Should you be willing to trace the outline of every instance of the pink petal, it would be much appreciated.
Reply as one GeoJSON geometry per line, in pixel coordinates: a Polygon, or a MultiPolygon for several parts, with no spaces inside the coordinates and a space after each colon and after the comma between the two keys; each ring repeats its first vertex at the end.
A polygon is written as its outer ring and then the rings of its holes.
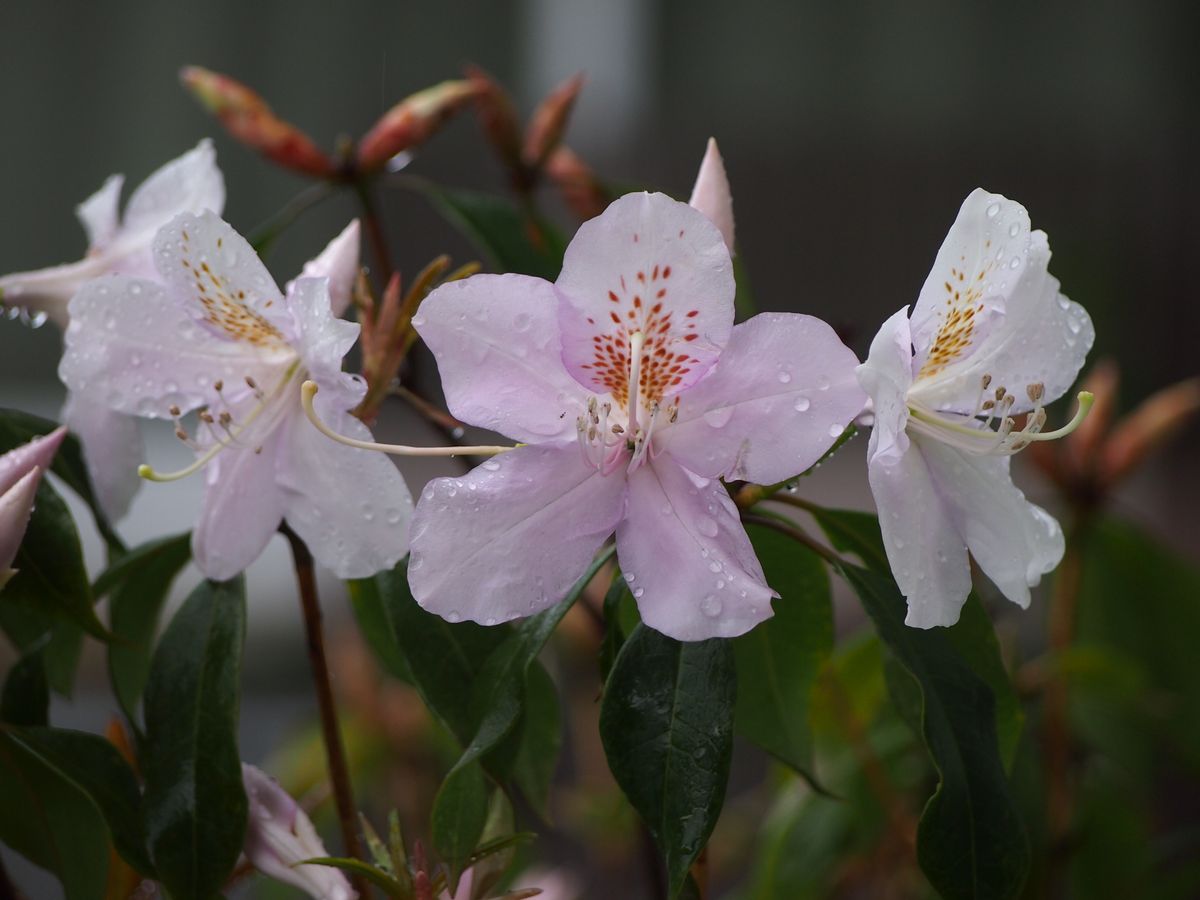
{"type": "Polygon", "coordinates": [[[151,235],[177,215],[184,212],[199,213],[210,211],[220,216],[225,200],[225,188],[222,174],[216,165],[215,152],[211,140],[204,138],[194,148],[181,156],[165,164],[149,176],[132,194],[126,208],[122,229],[123,237],[138,232],[149,232],[144,241],[148,244],[151,235]]]}
{"type": "MultiPolygon", "coordinates": [[[[325,277],[329,279],[329,290],[333,316],[341,316],[350,304],[354,282],[360,269],[360,222],[356,219],[350,222],[342,232],[329,243],[319,256],[305,263],[300,277],[325,277]]],[[[286,291],[290,293],[295,281],[287,284],[286,291]]]]}
{"type": "Polygon", "coordinates": [[[645,624],[671,637],[687,641],[741,635],[772,615],[770,599],[778,595],[765,585],[764,574],[730,497],[721,482],[691,475],[668,457],[661,457],[652,464],[640,467],[630,476],[626,517],[617,528],[618,557],[645,624]]]}
{"type": "Polygon", "coordinates": [[[587,395],[562,365],[557,313],[559,300],[553,286],[543,280],[521,275],[478,275],[438,287],[422,304],[412,323],[436,357],[448,408],[459,420],[504,434],[515,440],[536,443],[574,436],[576,417],[583,411],[587,395]]]}
{"type": "Polygon", "coordinates": [[[527,446],[495,456],[461,478],[439,478],[428,483],[414,513],[408,581],[419,605],[454,622],[463,618],[490,625],[535,613],[561,600],[614,529],[624,507],[625,481],[622,471],[605,476],[584,465],[575,446],[527,446]]]}
{"type": "Polygon", "coordinates": [[[220,452],[204,469],[206,486],[199,519],[192,535],[193,559],[206,578],[220,581],[232,578],[249,566],[261,553],[277,529],[284,515],[285,499],[275,480],[279,445],[277,432],[265,441],[259,453],[251,448],[231,447],[220,452]]]}
{"type": "MultiPolygon", "coordinates": [[[[304,539],[319,563],[340,578],[365,578],[392,567],[408,553],[408,535],[413,502],[404,478],[390,459],[382,453],[352,448],[334,441],[319,433],[303,416],[295,415],[291,420],[281,456],[278,483],[285,490],[287,523],[304,539]]],[[[362,440],[373,439],[367,426],[347,412],[317,405],[322,419],[341,434],[362,440]]],[[[324,389],[314,398],[319,402],[327,398],[324,389]]]]}
{"type": "Polygon", "coordinates": [[[14,573],[11,567],[15,559],[32,513],[37,490],[41,479],[42,469],[36,466],[27,471],[12,485],[0,494],[0,589],[14,573]]]}
{"type": "Polygon", "coordinates": [[[32,313],[42,313],[63,330],[68,326],[68,303],[85,282],[109,272],[108,261],[100,257],[90,257],[77,262],[31,271],[14,273],[0,277],[0,303],[7,307],[24,309],[32,313]]]}
{"type": "Polygon", "coordinates": [[[613,202],[603,214],[583,224],[567,249],[557,286],[563,298],[559,313],[564,361],[570,374],[591,391],[613,395],[618,407],[626,407],[630,334],[640,330],[646,337],[642,365],[645,405],[670,396],[696,382],[715,362],[730,335],[733,322],[734,284],[731,259],[720,232],[705,215],[662,194],[632,193],[613,202]]]}
{"type": "Polygon", "coordinates": [[[136,420],[128,415],[113,411],[94,396],[69,391],[63,413],[63,420],[81,441],[89,477],[101,507],[110,520],[119,520],[128,512],[129,506],[141,483],[136,467],[144,460],[143,444],[136,420]]]}
{"type": "Polygon", "coordinates": [[[734,252],[735,243],[734,239],[735,227],[731,192],[723,161],[715,139],[710,137],[688,205],[705,214],[719,229],[731,256],[734,252]]]}
{"type": "Polygon", "coordinates": [[[811,316],[782,313],[764,313],[736,326],[712,373],[681,395],[677,423],[664,429],[660,444],[681,464],[700,475],[743,479],[770,485],[800,473],[816,462],[862,409],[866,398],[855,379],[856,358],[827,324],[811,316]]]}
{"type": "Polygon", "coordinates": [[[88,237],[89,247],[93,250],[106,244],[113,238],[117,231],[119,222],[119,201],[124,179],[123,175],[111,175],[104,183],[102,187],[76,208],[76,213],[88,237]]]}
{"type": "Polygon", "coordinates": [[[183,213],[159,230],[154,241],[154,256],[160,275],[183,310],[215,334],[252,347],[272,348],[284,345],[291,336],[291,320],[278,287],[252,247],[229,225],[212,212],[198,214],[183,213]]]}
{"type": "Polygon", "coordinates": [[[907,625],[918,628],[951,625],[958,620],[962,606],[971,588],[971,578],[966,548],[916,440],[899,451],[881,454],[877,446],[884,438],[881,431],[873,430],[870,440],[868,474],[878,513],[885,548],[894,578],[908,602],[907,625]]]}
{"type": "Polygon", "coordinates": [[[362,380],[342,372],[343,359],[358,339],[360,328],[358,324],[334,317],[327,279],[322,277],[301,277],[289,284],[286,303],[292,319],[291,331],[296,335],[296,348],[310,376],[325,388],[338,390],[342,410],[356,406],[365,393],[366,387],[362,380]]]}
{"type": "Polygon", "coordinates": [[[907,306],[887,319],[872,342],[867,360],[855,370],[859,381],[871,398],[874,418],[870,448],[870,459],[873,463],[883,458],[898,459],[908,449],[909,441],[906,431],[909,416],[907,396],[912,380],[912,347],[907,306]]]}
{"type": "Polygon", "coordinates": [[[5,493],[35,467],[45,471],[51,466],[53,459],[67,433],[67,428],[61,426],[47,434],[34,438],[28,442],[0,455],[0,494],[5,493]]]}

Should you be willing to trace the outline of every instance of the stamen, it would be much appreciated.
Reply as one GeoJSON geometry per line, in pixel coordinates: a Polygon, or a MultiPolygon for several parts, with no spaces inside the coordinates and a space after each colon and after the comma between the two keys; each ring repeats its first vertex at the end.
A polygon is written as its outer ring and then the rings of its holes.
{"type": "MultiPolygon", "coordinates": [[[[495,455],[523,445],[505,446],[462,446],[440,447],[415,447],[380,443],[355,439],[339,434],[324,423],[317,414],[313,404],[313,399],[319,389],[315,382],[308,380],[301,385],[301,402],[305,415],[317,430],[329,438],[345,445],[361,449],[378,451],[394,455],[428,457],[474,455],[495,455]]],[[[583,433],[580,429],[581,438],[583,433]]]]}
{"type": "MultiPolygon", "coordinates": [[[[931,412],[918,406],[910,406],[910,422],[917,430],[935,437],[968,452],[984,455],[998,454],[1009,455],[1034,442],[1055,440],[1066,436],[1076,430],[1086,417],[1094,402],[1094,395],[1085,391],[1077,395],[1078,406],[1074,416],[1065,426],[1050,432],[1042,432],[1047,416],[1040,404],[1028,416],[1022,430],[1014,432],[1015,420],[1007,414],[1014,404],[1014,397],[1010,394],[1003,396],[989,411],[988,419],[981,425],[966,425],[940,414],[931,412]],[[996,430],[992,431],[989,426],[994,415],[999,415],[1000,422],[996,430]]],[[[1044,393],[1044,387],[1034,386],[1027,393],[1038,396],[1033,402],[1039,402],[1044,393]]]]}

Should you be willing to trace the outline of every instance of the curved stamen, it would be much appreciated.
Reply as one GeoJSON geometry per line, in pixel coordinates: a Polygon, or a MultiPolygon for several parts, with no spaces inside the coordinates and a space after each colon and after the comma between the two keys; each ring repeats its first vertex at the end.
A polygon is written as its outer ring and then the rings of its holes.
{"type": "Polygon", "coordinates": [[[514,449],[523,445],[505,446],[463,446],[441,447],[415,447],[380,443],[356,439],[339,434],[323,422],[315,411],[313,399],[319,389],[315,382],[308,380],[301,385],[301,402],[305,415],[317,430],[326,436],[342,444],[360,449],[378,451],[394,455],[428,457],[472,455],[494,455],[514,449]]]}
{"type": "Polygon", "coordinates": [[[1060,428],[1049,432],[1041,432],[1046,416],[1039,404],[1022,431],[1013,431],[1013,419],[1004,414],[1013,404],[1011,395],[999,397],[982,427],[962,424],[916,405],[910,406],[911,422],[922,431],[945,440],[968,451],[985,455],[1013,453],[1034,442],[1057,440],[1075,431],[1087,416],[1094,402],[1094,395],[1084,390],[1077,395],[1077,410],[1071,420],[1060,428]],[[989,427],[993,414],[998,412],[1001,416],[999,428],[994,431],[989,427]]]}

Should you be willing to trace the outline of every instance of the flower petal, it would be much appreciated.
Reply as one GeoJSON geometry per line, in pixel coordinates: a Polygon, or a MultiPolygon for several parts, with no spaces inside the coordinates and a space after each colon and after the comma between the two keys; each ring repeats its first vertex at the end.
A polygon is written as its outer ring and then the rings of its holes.
{"type": "Polygon", "coordinates": [[[0,589],[14,573],[12,566],[29,523],[42,473],[42,469],[36,466],[26,472],[11,486],[0,494],[0,589]]]}
{"type": "MultiPolygon", "coordinates": [[[[300,277],[325,277],[329,279],[329,290],[333,316],[341,316],[349,306],[355,280],[360,268],[360,229],[359,220],[353,219],[342,232],[329,243],[319,256],[305,263],[300,277]]],[[[290,293],[294,284],[295,279],[286,286],[286,292],[290,293]]]]}
{"type": "MultiPolygon", "coordinates": [[[[215,150],[210,139],[204,138],[193,149],[165,164],[145,179],[132,194],[126,208],[122,229],[122,238],[141,232],[153,233],[178,214],[186,212],[199,213],[209,210],[219,216],[222,212],[225,200],[225,189],[223,177],[216,164],[215,150]]],[[[140,239],[149,244],[149,234],[140,239]]]]}
{"type": "Polygon", "coordinates": [[[144,459],[143,444],[136,420],[128,415],[112,411],[96,396],[69,391],[62,415],[64,423],[80,438],[89,477],[101,507],[110,520],[117,521],[125,515],[141,483],[137,470],[138,464],[144,459]]]}
{"type": "Polygon", "coordinates": [[[909,444],[906,428],[909,416],[907,394],[912,382],[912,361],[913,353],[909,326],[908,307],[904,307],[885,321],[872,342],[867,360],[856,369],[859,382],[871,398],[874,418],[872,433],[870,461],[878,461],[884,458],[896,460],[907,451],[909,444]]]}
{"type": "Polygon", "coordinates": [[[1030,605],[1030,588],[1038,584],[1042,576],[1056,567],[1064,552],[1064,537],[1058,523],[1044,510],[1026,500],[1023,493],[1013,484],[1010,472],[1010,457],[978,456],[963,452],[934,440],[914,438],[919,444],[932,476],[961,536],[982,570],[1009,600],[1024,608],[1030,605]]]}
{"type": "Polygon", "coordinates": [[[908,602],[907,625],[922,628],[955,624],[971,588],[971,576],[966,548],[947,505],[944,501],[916,438],[901,450],[881,454],[877,445],[887,438],[878,430],[872,432],[868,453],[868,476],[877,509],[885,548],[893,576],[908,602]]]}
{"type": "Polygon", "coordinates": [[[616,200],[599,216],[583,224],[565,252],[563,268],[556,284],[563,298],[559,313],[564,362],[572,376],[591,391],[612,394],[618,406],[625,407],[629,369],[629,334],[639,330],[647,337],[642,360],[642,397],[649,403],[671,395],[696,382],[715,362],[730,335],[733,323],[734,281],[729,253],[719,230],[705,215],[662,194],[633,193],[616,200]]]}
{"type": "Polygon", "coordinates": [[[778,595],[765,585],[763,572],[731,499],[720,481],[694,477],[668,457],[663,457],[638,469],[630,476],[626,517],[617,528],[618,558],[646,625],[677,640],[692,641],[741,635],[772,615],[770,600],[778,595]]]}
{"type": "Polygon", "coordinates": [[[109,276],[91,281],[78,292],[70,306],[71,322],[65,334],[65,349],[58,374],[69,389],[85,394],[111,409],[133,415],[169,418],[172,404],[185,411],[216,402],[213,384],[221,379],[226,385],[226,398],[232,400],[236,391],[245,391],[245,377],[251,377],[266,388],[276,383],[293,353],[264,350],[217,337],[192,320],[158,283],[122,276],[109,276]]]}
{"type": "Polygon", "coordinates": [[[677,422],[663,430],[661,444],[679,463],[702,476],[744,479],[764,484],[776,483],[804,471],[819,459],[863,407],[866,398],[855,377],[856,358],[827,324],[811,316],[783,313],[764,313],[736,326],[715,368],[707,377],[681,395],[677,422]]]}
{"type": "Polygon", "coordinates": [[[221,581],[235,577],[257,559],[277,529],[284,516],[285,497],[275,480],[279,447],[279,431],[264,440],[260,453],[250,448],[232,447],[219,452],[204,470],[206,485],[199,519],[192,535],[193,559],[206,578],[221,581]]]}
{"type": "Polygon", "coordinates": [[[734,253],[734,243],[735,225],[731,192],[723,161],[715,139],[710,137],[688,204],[703,213],[717,226],[731,255],[734,253]]]}
{"type": "Polygon", "coordinates": [[[205,212],[200,214],[182,213],[159,230],[154,240],[154,256],[159,272],[183,310],[214,333],[241,343],[259,347],[279,347],[291,337],[291,319],[275,282],[249,243],[215,213],[205,212]]]}
{"type": "Polygon", "coordinates": [[[76,207],[76,214],[87,235],[90,249],[94,250],[107,244],[116,234],[119,223],[119,200],[125,177],[121,175],[113,175],[108,177],[100,189],[76,207]]]}
{"type": "MultiPolygon", "coordinates": [[[[291,417],[277,480],[286,493],[286,521],[304,540],[318,561],[340,579],[365,578],[393,566],[408,553],[408,538],[413,502],[403,476],[390,459],[382,453],[354,448],[335,442],[321,434],[300,414],[291,417]]],[[[347,412],[325,408],[317,410],[324,420],[342,434],[361,440],[373,439],[367,426],[347,412]]],[[[315,399],[320,402],[327,394],[321,391],[315,399]]]]}
{"type": "Polygon", "coordinates": [[[60,328],[65,329],[68,324],[68,304],[80,287],[90,280],[107,273],[109,266],[103,257],[89,257],[77,262],[31,271],[15,273],[0,277],[0,302],[5,306],[24,309],[36,314],[41,312],[60,328]]]}
{"type": "Polygon", "coordinates": [[[582,463],[577,447],[527,445],[504,453],[480,465],[462,478],[438,478],[427,484],[414,514],[409,580],[415,598],[422,607],[452,621],[467,619],[488,625],[539,612],[562,599],[613,530],[623,511],[625,481],[620,472],[604,476],[582,463]]]}
{"type": "Polygon", "coordinates": [[[26,443],[0,455],[0,495],[9,490],[27,473],[36,467],[45,470],[49,469],[55,455],[67,433],[67,429],[61,426],[50,433],[34,438],[26,443]]]}
{"type": "Polygon", "coordinates": [[[515,440],[538,443],[557,438],[574,437],[575,420],[585,405],[587,395],[563,366],[557,316],[559,300],[553,286],[544,280],[521,275],[479,275],[440,286],[425,299],[412,323],[436,357],[448,408],[459,420],[503,434],[515,440]]]}

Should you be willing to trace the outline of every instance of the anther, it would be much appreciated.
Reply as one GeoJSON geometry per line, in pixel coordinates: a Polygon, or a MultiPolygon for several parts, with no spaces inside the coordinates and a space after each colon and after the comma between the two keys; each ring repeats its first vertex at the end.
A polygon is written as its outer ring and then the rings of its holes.
{"type": "Polygon", "coordinates": [[[1037,403],[1041,400],[1044,394],[1044,384],[1039,382],[1028,385],[1026,389],[1030,401],[1037,403]]]}

